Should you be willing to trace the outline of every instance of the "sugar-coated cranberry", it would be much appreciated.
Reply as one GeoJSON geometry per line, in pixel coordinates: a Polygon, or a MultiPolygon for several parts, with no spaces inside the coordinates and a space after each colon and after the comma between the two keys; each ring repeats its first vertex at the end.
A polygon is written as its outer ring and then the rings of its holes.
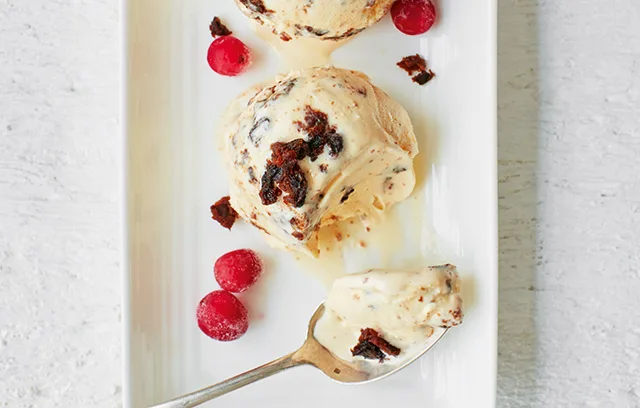
{"type": "Polygon", "coordinates": [[[200,302],[197,309],[197,319],[199,328],[208,336],[216,340],[223,341],[231,341],[240,338],[248,329],[248,314],[246,309],[242,303],[232,294],[223,290],[219,290],[210,293],[203,298],[200,302]]]}
{"type": "Polygon", "coordinates": [[[232,36],[224,36],[216,39],[212,42],[209,48],[207,58],[210,67],[216,72],[222,75],[229,76],[236,76],[247,70],[252,61],[251,53],[248,47],[240,40],[232,36]]]}
{"type": "Polygon", "coordinates": [[[391,11],[392,20],[398,30],[408,35],[418,35],[426,32],[434,25],[436,18],[436,9],[431,0],[397,0],[393,5],[391,11]]]}
{"type": "Polygon", "coordinates": [[[253,251],[249,249],[240,249],[228,253],[220,257],[216,262],[214,266],[214,275],[220,287],[228,291],[238,293],[245,291],[257,281],[261,274],[263,269],[262,262],[258,255],[253,251]]]}

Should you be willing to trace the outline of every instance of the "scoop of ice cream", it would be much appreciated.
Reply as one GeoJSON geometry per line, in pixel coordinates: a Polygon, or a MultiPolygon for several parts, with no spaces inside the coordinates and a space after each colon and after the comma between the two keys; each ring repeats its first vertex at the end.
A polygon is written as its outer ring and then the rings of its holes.
{"type": "Polygon", "coordinates": [[[459,277],[454,265],[426,267],[416,270],[374,270],[359,274],[348,275],[335,281],[325,303],[325,313],[318,323],[314,334],[319,341],[333,353],[344,360],[355,361],[351,351],[357,343],[363,329],[372,329],[378,332],[384,340],[401,350],[401,354],[411,347],[422,344],[431,336],[435,327],[447,328],[459,325],[463,318],[459,277]]]}
{"type": "Polygon", "coordinates": [[[394,0],[324,0],[320,1],[308,0],[235,0],[241,11],[249,17],[267,26],[285,41],[295,37],[305,36],[326,40],[337,40],[349,37],[358,33],[378,21],[389,11],[394,0]]]}
{"type": "Polygon", "coordinates": [[[318,255],[318,230],[331,224],[355,217],[366,218],[374,212],[380,213],[393,204],[406,198],[414,189],[415,177],[412,160],[419,150],[408,115],[400,105],[371,83],[365,75],[354,71],[328,67],[295,71],[264,86],[253,94],[245,93],[231,105],[223,120],[222,136],[226,143],[225,154],[229,162],[231,205],[243,218],[290,249],[318,255]]]}

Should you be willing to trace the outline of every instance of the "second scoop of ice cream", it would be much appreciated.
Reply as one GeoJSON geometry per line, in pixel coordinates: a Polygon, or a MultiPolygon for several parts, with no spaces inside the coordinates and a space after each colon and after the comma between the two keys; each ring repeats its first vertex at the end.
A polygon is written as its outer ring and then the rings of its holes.
{"type": "Polygon", "coordinates": [[[310,37],[325,40],[338,40],[355,35],[379,20],[389,11],[394,0],[324,0],[320,1],[304,0],[235,0],[241,11],[251,18],[267,26],[284,40],[288,40],[294,37],[310,37]]]}
{"type": "Polygon", "coordinates": [[[227,112],[223,131],[230,174],[230,193],[232,206],[243,218],[290,249],[318,255],[318,231],[325,226],[354,217],[365,218],[373,212],[380,213],[392,204],[404,200],[413,190],[415,183],[413,159],[419,150],[408,114],[399,104],[378,88],[372,85],[363,73],[329,67],[295,71],[270,83],[246,93],[233,103],[227,112]]]}

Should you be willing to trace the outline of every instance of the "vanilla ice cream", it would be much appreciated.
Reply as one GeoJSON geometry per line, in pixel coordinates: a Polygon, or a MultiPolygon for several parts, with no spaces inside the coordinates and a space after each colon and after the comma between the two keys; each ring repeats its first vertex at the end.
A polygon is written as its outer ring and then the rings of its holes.
{"type": "Polygon", "coordinates": [[[229,170],[231,204],[241,217],[289,249],[318,256],[318,232],[321,228],[353,217],[366,218],[373,214],[381,214],[385,209],[409,196],[415,185],[413,159],[419,150],[408,114],[399,104],[378,88],[372,85],[364,74],[355,71],[326,67],[296,71],[241,96],[231,104],[224,116],[222,133],[229,170]]]}
{"type": "Polygon", "coordinates": [[[237,5],[244,14],[268,27],[285,41],[295,37],[309,37],[327,40],[339,40],[356,34],[378,21],[389,11],[394,0],[260,0],[236,0],[237,5]]]}
{"type": "Polygon", "coordinates": [[[434,327],[447,328],[459,325],[463,317],[459,278],[455,266],[447,264],[414,270],[373,270],[358,274],[348,275],[335,281],[325,303],[325,313],[319,321],[314,333],[319,342],[334,354],[346,361],[354,361],[362,358],[353,356],[351,351],[358,342],[361,330],[369,328],[377,331],[384,340],[401,350],[400,357],[408,350],[415,346],[420,346],[433,334],[434,327]]]}

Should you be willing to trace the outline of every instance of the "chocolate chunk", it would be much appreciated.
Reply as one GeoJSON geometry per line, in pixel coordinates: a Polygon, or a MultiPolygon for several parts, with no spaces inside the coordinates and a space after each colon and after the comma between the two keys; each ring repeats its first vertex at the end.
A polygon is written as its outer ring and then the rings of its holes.
{"type": "Polygon", "coordinates": [[[329,122],[327,114],[312,108],[308,104],[305,109],[305,116],[304,123],[297,121],[298,129],[308,134],[309,156],[311,161],[315,161],[324,151],[325,144],[329,146],[329,153],[331,157],[336,158],[343,149],[343,138],[329,122]]]}
{"type": "Polygon", "coordinates": [[[435,73],[434,72],[430,70],[426,70],[428,71],[423,71],[413,77],[412,76],[412,80],[420,85],[424,85],[435,77],[435,73]]]}
{"type": "Polygon", "coordinates": [[[340,201],[340,203],[343,203],[347,201],[352,193],[356,190],[353,189],[355,188],[349,187],[345,192],[343,196],[340,201]]]}
{"type": "Polygon", "coordinates": [[[342,34],[336,36],[328,37],[324,37],[325,40],[335,40],[335,41],[344,39],[355,35],[363,31],[366,28],[359,28],[357,29],[351,28],[342,34]]]}
{"type": "Polygon", "coordinates": [[[221,21],[219,17],[214,17],[213,21],[211,22],[209,27],[212,37],[227,36],[232,34],[232,33],[221,21]]]}
{"type": "Polygon", "coordinates": [[[258,94],[267,94],[255,102],[256,110],[270,105],[281,97],[288,95],[295,86],[298,78],[294,78],[284,82],[280,82],[266,89],[266,91],[258,94]]]}
{"type": "Polygon", "coordinates": [[[369,328],[361,329],[361,334],[355,347],[351,351],[353,356],[360,356],[366,359],[377,359],[381,363],[383,362],[386,356],[398,356],[402,350],[392,345],[379,335],[379,334],[376,330],[369,328]]]}
{"type": "Polygon", "coordinates": [[[297,78],[293,78],[285,82],[280,83],[276,88],[275,92],[278,94],[276,98],[281,96],[285,96],[289,94],[296,84],[297,80],[297,78]]]}
{"type": "Polygon", "coordinates": [[[307,25],[305,28],[308,32],[313,34],[316,36],[320,37],[324,36],[329,33],[329,30],[325,29],[320,29],[312,27],[307,25]]]}
{"type": "Polygon", "coordinates": [[[308,142],[309,150],[309,157],[312,162],[316,160],[323,153],[326,142],[324,135],[321,135],[309,138],[308,142]]]}
{"type": "MultiPolygon", "coordinates": [[[[267,163],[265,173],[262,178],[262,184],[260,194],[263,205],[273,205],[283,191],[286,195],[283,200],[287,205],[298,208],[305,204],[307,192],[307,179],[298,162],[308,157],[314,162],[322,154],[326,145],[328,145],[329,155],[335,159],[343,150],[343,137],[337,133],[335,128],[329,125],[328,118],[326,114],[307,106],[305,113],[305,123],[297,122],[299,129],[305,131],[308,135],[308,140],[297,139],[287,142],[276,142],[271,145],[272,156],[267,163]]],[[[291,82],[287,87],[293,87],[295,83],[291,82]]]]}
{"type": "Polygon", "coordinates": [[[282,167],[282,170],[276,180],[281,191],[287,195],[284,198],[284,202],[288,205],[292,207],[298,208],[303,206],[306,200],[307,188],[307,181],[304,173],[297,162],[295,163],[289,163],[282,167]]]}
{"type": "Polygon", "coordinates": [[[268,129],[270,125],[270,118],[263,117],[255,121],[252,127],[249,132],[249,138],[252,143],[257,147],[258,147],[261,140],[263,136],[260,134],[268,129]]]}
{"type": "Polygon", "coordinates": [[[305,142],[301,139],[297,139],[287,143],[277,142],[271,145],[272,153],[272,157],[268,160],[265,172],[262,178],[262,182],[260,194],[263,205],[270,205],[276,202],[281,193],[285,193],[284,201],[287,205],[298,208],[303,206],[306,200],[307,188],[307,181],[305,175],[297,161],[305,158],[308,150],[305,142]]]}
{"type": "Polygon", "coordinates": [[[324,163],[326,164],[322,164],[319,166],[319,170],[323,173],[327,173],[328,169],[328,164],[324,163]]]}
{"type": "Polygon", "coordinates": [[[273,204],[277,202],[278,198],[281,194],[281,190],[276,187],[276,178],[282,171],[280,168],[272,163],[268,162],[266,167],[265,172],[262,177],[261,184],[261,189],[259,194],[263,205],[269,205],[273,204]]]}
{"type": "Polygon", "coordinates": [[[400,68],[404,70],[411,76],[412,76],[412,80],[420,85],[424,85],[425,84],[435,77],[434,72],[426,68],[426,60],[418,54],[413,55],[405,57],[399,62],[397,64],[400,68]],[[419,74],[412,75],[417,72],[419,74]]]}
{"type": "Polygon", "coordinates": [[[228,196],[223,197],[210,207],[212,218],[213,219],[218,222],[221,226],[230,230],[239,216],[237,212],[231,207],[230,202],[230,197],[228,196]]]}
{"type": "Polygon", "coordinates": [[[302,35],[304,30],[305,31],[318,37],[322,37],[329,33],[329,30],[315,28],[309,25],[301,26],[303,25],[297,24],[295,26],[297,30],[297,34],[302,35]]]}
{"type": "Polygon", "coordinates": [[[309,145],[302,139],[296,139],[286,143],[280,142],[276,142],[271,145],[272,155],[275,165],[281,166],[290,161],[295,160],[302,160],[309,155],[309,145]]]}
{"type": "Polygon", "coordinates": [[[253,12],[261,14],[269,14],[273,13],[273,10],[270,10],[266,8],[262,0],[240,0],[241,3],[246,7],[253,12]]]}
{"type": "Polygon", "coordinates": [[[318,110],[312,108],[311,106],[307,105],[305,108],[305,123],[298,122],[298,127],[303,130],[308,134],[310,139],[324,135],[327,131],[329,127],[328,116],[327,114],[318,110]]]}
{"type": "Polygon", "coordinates": [[[366,359],[378,360],[382,363],[386,356],[382,350],[366,340],[365,342],[359,342],[351,351],[353,356],[360,356],[366,359]]]}
{"type": "Polygon", "coordinates": [[[397,63],[397,66],[406,71],[410,75],[416,72],[421,72],[426,70],[426,60],[418,54],[415,55],[404,57],[401,61],[397,63]]]}
{"type": "Polygon", "coordinates": [[[398,174],[407,171],[407,169],[406,167],[398,166],[392,169],[393,173],[398,174]]]}
{"type": "Polygon", "coordinates": [[[343,137],[335,133],[329,133],[326,138],[327,145],[329,146],[329,153],[331,157],[336,158],[342,152],[343,148],[343,137]]]}

